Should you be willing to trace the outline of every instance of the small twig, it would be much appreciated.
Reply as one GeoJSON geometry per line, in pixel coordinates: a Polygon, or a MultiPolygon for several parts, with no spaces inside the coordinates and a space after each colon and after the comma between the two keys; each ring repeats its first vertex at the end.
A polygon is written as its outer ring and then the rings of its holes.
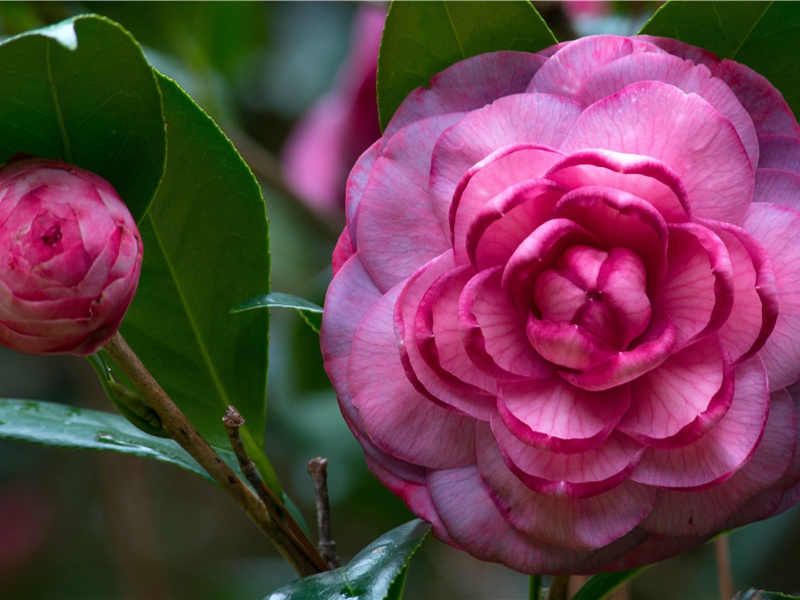
{"type": "Polygon", "coordinates": [[[282,501],[262,480],[255,465],[248,455],[238,429],[246,422],[242,415],[232,406],[228,406],[226,413],[222,420],[235,455],[243,473],[269,512],[274,522],[284,529],[287,535],[312,558],[322,570],[328,570],[327,562],[317,551],[294,519],[286,509],[282,501]]]}
{"type": "Polygon", "coordinates": [[[570,576],[554,576],[552,580],[548,595],[547,600],[567,600],[568,594],[570,576]]]}
{"type": "Polygon", "coordinates": [[[311,553],[293,539],[272,519],[266,506],[258,497],[230,468],[199,433],[161,387],[118,332],[106,344],[105,349],[127,376],[147,402],[160,418],[164,431],[192,456],[211,475],[221,488],[235,500],[248,516],[262,531],[301,576],[309,575],[325,570],[326,566],[313,547],[311,553]]]}
{"type": "Polygon", "coordinates": [[[728,539],[728,535],[719,535],[714,541],[716,559],[718,574],[718,583],[722,600],[730,600],[733,596],[733,588],[732,573],[730,561],[730,555],[728,539]]]}
{"type": "Polygon", "coordinates": [[[336,550],[336,543],[332,539],[331,535],[329,498],[327,484],[327,459],[320,457],[309,460],[308,470],[314,486],[316,503],[318,532],[318,551],[332,569],[341,566],[336,550]]]}

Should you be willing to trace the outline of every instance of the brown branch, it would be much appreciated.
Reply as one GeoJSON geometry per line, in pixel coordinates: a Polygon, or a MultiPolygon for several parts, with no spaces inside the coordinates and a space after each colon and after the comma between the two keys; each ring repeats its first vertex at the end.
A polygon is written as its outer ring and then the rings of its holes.
{"type": "Polygon", "coordinates": [[[316,549],[286,508],[283,502],[263,481],[259,475],[256,467],[247,453],[238,429],[246,422],[241,415],[233,406],[229,406],[222,420],[235,455],[244,475],[268,510],[274,522],[285,531],[286,535],[312,559],[320,570],[329,570],[328,564],[316,549]]]}
{"type": "Polygon", "coordinates": [[[327,484],[327,459],[320,457],[309,460],[308,471],[312,479],[315,491],[318,531],[318,551],[332,569],[341,566],[336,550],[336,544],[331,537],[330,516],[330,508],[327,484]]]}
{"type": "Polygon", "coordinates": [[[718,575],[718,583],[722,600],[729,600],[734,595],[733,586],[728,535],[724,534],[718,536],[714,541],[715,552],[718,575]]]}
{"type": "Polygon", "coordinates": [[[552,580],[548,595],[546,600],[567,600],[568,594],[570,576],[554,576],[552,580]]]}
{"type": "Polygon", "coordinates": [[[327,569],[315,556],[311,555],[294,540],[272,519],[266,506],[258,497],[230,468],[199,433],[161,387],[118,332],[116,333],[104,348],[132,382],[161,420],[164,431],[192,456],[235,501],[270,540],[301,577],[327,569]]]}

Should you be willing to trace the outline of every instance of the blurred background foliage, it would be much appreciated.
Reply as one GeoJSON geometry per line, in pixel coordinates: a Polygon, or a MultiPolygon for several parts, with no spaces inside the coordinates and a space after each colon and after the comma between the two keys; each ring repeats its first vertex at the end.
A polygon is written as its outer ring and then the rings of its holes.
{"type": "MultiPolygon", "coordinates": [[[[167,465],[124,456],[46,449],[0,440],[0,598],[257,599],[295,577],[292,571],[231,501],[202,479],[167,465]]],[[[354,41],[352,30],[364,3],[329,2],[0,2],[0,35],[6,37],[88,11],[104,15],[122,24],[139,40],[153,66],[177,81],[222,127],[262,182],[271,224],[272,284],[274,291],[292,293],[322,304],[330,275],[330,255],[344,220],[341,206],[322,210],[303,201],[282,174],[280,157],[291,131],[319,98],[348,85],[342,70],[354,41]]],[[[405,507],[369,475],[359,447],[345,426],[323,368],[316,335],[293,310],[275,310],[272,319],[266,449],[286,489],[313,524],[313,490],[305,468],[310,457],[328,457],[334,538],[345,561],[381,534],[413,517],[405,507]]],[[[479,562],[430,538],[414,557],[406,590],[406,598],[525,599],[528,578],[501,567],[479,562]]],[[[730,538],[735,588],[755,587],[800,593],[800,512],[795,509],[777,518],[733,533],[730,538]]],[[[0,350],[0,397],[47,400],[113,411],[87,362],[73,357],[30,357],[0,350]]],[[[560,41],[593,33],[634,34],[659,4],[652,2],[534,2],[560,41]]],[[[708,546],[653,567],[632,582],[633,599],[698,599],[718,597],[713,546],[708,546]]]]}

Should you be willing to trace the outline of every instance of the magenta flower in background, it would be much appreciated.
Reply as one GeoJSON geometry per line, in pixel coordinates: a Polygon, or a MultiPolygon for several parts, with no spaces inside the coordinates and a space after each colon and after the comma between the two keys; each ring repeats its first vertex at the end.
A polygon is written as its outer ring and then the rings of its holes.
{"type": "Polygon", "coordinates": [[[432,523],[436,537],[476,556],[530,573],[593,573],[655,562],[698,545],[720,531],[777,514],[799,501],[798,406],[788,387],[800,378],[800,127],[778,91],[749,68],[671,39],[601,36],[561,44],[536,54],[501,52],[482,55],[455,64],[404,100],[382,137],[360,158],[348,181],[347,225],[334,254],[334,278],[326,299],[321,341],[326,366],[348,425],[362,444],[371,470],[419,516],[432,523]]]}
{"type": "Polygon", "coordinates": [[[0,263],[0,345],[28,354],[69,353],[83,355],[92,353],[108,341],[117,330],[136,290],[142,262],[142,243],[135,223],[126,206],[109,183],[98,176],[60,161],[34,158],[12,161],[0,169],[0,253],[4,258],[0,263]]]}
{"type": "Polygon", "coordinates": [[[313,208],[324,213],[341,213],[344,205],[345,185],[348,174],[358,158],[380,135],[376,96],[376,77],[378,54],[387,9],[379,6],[364,4],[358,7],[353,27],[351,51],[340,71],[333,89],[316,103],[300,121],[285,143],[282,157],[284,177],[290,189],[313,208]]]}

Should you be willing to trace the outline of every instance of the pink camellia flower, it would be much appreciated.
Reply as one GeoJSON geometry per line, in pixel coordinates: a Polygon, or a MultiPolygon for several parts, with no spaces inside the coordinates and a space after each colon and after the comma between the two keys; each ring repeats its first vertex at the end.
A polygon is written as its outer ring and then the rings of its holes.
{"type": "Polygon", "coordinates": [[[599,36],[562,44],[535,54],[498,52],[464,59],[406,98],[380,139],[360,158],[348,181],[347,225],[334,254],[334,277],[326,300],[321,341],[326,365],[346,420],[363,447],[371,470],[445,541],[478,557],[531,573],[592,573],[654,562],[696,546],[718,532],[777,514],[799,501],[798,405],[786,388],[800,379],[800,128],[778,91],[750,68],[669,39],[599,36]]]}
{"type": "Polygon", "coordinates": [[[0,262],[0,344],[21,352],[32,354],[69,353],[83,355],[93,353],[116,332],[136,290],[142,261],[142,243],[135,223],[126,206],[109,183],[100,177],[71,165],[55,160],[29,158],[12,161],[0,169],[0,254],[4,257],[0,262]]]}
{"type": "Polygon", "coordinates": [[[381,136],[377,109],[376,76],[379,47],[387,10],[381,6],[365,4],[358,8],[353,26],[352,45],[350,53],[340,71],[334,88],[314,105],[298,124],[285,143],[282,159],[284,176],[290,188],[313,208],[323,213],[341,214],[344,205],[346,177],[361,153],[381,136]]]}

